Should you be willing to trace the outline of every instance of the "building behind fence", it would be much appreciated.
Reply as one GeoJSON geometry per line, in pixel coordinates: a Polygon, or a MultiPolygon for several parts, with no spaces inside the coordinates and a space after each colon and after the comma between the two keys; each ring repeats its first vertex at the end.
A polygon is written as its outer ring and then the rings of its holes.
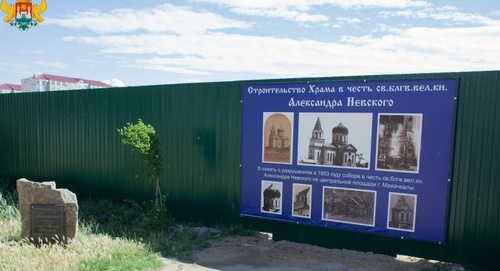
{"type": "MultiPolygon", "coordinates": [[[[6,94],[0,96],[0,176],[14,179],[23,177],[33,180],[51,180],[76,192],[80,197],[97,196],[150,200],[155,188],[148,183],[137,180],[133,177],[144,170],[128,148],[123,146],[116,130],[139,119],[154,126],[161,140],[167,168],[161,179],[162,189],[168,192],[168,210],[179,219],[193,219],[209,224],[246,223],[263,230],[273,231],[275,240],[283,239],[338,248],[345,248],[389,254],[404,254],[465,263],[484,263],[499,269],[500,244],[500,105],[500,71],[317,78],[313,80],[372,80],[427,79],[450,77],[458,78],[459,85],[450,191],[447,243],[439,244],[324,228],[239,217],[241,166],[242,95],[241,88],[247,81],[166,85],[37,93],[6,94]]],[[[253,81],[250,83],[290,82],[312,80],[307,78],[253,81]]]]}

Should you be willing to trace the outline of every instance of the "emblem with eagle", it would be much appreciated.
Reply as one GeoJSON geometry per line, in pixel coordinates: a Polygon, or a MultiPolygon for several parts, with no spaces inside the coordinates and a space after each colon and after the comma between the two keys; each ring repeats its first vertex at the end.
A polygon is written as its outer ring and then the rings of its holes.
{"type": "Polygon", "coordinates": [[[8,15],[3,19],[3,21],[24,31],[29,29],[30,27],[35,26],[39,23],[43,22],[45,20],[40,16],[47,9],[47,4],[45,0],[42,0],[39,5],[31,3],[31,0],[16,0],[15,4],[7,4],[6,0],[1,0],[1,10],[8,15]]]}

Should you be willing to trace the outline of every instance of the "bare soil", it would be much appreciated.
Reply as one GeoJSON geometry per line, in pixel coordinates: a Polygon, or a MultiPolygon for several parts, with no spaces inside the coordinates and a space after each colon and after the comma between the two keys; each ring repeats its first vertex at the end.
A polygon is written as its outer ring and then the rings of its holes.
{"type": "Polygon", "coordinates": [[[233,236],[223,238],[212,241],[211,247],[201,251],[195,251],[186,256],[179,261],[165,260],[165,266],[162,271],[171,270],[194,271],[220,270],[229,271],[282,271],[286,270],[295,271],[315,270],[328,271],[379,271],[402,270],[414,271],[433,270],[464,270],[461,266],[449,263],[441,263],[413,257],[403,256],[394,257],[366,252],[361,252],[349,250],[329,249],[315,246],[284,241],[273,242],[270,234],[262,233],[256,236],[247,237],[233,236]]]}

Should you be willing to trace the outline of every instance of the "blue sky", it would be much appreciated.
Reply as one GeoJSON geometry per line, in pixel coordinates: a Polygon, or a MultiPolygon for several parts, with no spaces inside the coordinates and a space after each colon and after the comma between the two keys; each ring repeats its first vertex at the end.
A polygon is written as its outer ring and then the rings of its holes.
{"type": "MultiPolygon", "coordinates": [[[[120,86],[126,86],[281,78],[416,73],[491,70],[500,70],[500,1],[495,0],[317,0],[224,0],[161,1],[61,1],[47,0],[48,9],[42,14],[44,22],[24,32],[0,20],[1,43],[0,82],[20,84],[20,80],[36,74],[45,73],[105,81],[120,86]]],[[[32,0],[33,4],[39,4],[42,0],[32,0]]],[[[6,0],[9,5],[16,0],[6,0]]],[[[6,13],[0,12],[2,20],[6,13]]]]}

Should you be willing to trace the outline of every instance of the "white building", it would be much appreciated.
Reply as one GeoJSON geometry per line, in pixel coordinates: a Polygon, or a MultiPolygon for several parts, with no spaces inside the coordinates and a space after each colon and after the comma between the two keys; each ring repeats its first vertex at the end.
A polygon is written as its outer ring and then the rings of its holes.
{"type": "Polygon", "coordinates": [[[85,89],[108,88],[112,86],[100,81],[84,79],[82,78],[75,78],[56,75],[46,74],[41,74],[39,75],[33,75],[33,77],[26,78],[21,80],[21,88],[22,92],[38,92],[53,91],[66,90],[85,89]]]}
{"type": "Polygon", "coordinates": [[[353,167],[357,166],[356,156],[357,158],[357,149],[353,145],[348,142],[349,129],[340,123],[332,129],[332,140],[331,144],[325,142],[323,135],[323,131],[319,116],[312,131],[312,134],[308,149],[308,157],[300,162],[332,166],[353,167]]]}
{"type": "Polygon", "coordinates": [[[7,93],[20,93],[21,91],[21,85],[14,84],[10,84],[6,83],[4,84],[0,84],[0,94],[7,93]]]}

